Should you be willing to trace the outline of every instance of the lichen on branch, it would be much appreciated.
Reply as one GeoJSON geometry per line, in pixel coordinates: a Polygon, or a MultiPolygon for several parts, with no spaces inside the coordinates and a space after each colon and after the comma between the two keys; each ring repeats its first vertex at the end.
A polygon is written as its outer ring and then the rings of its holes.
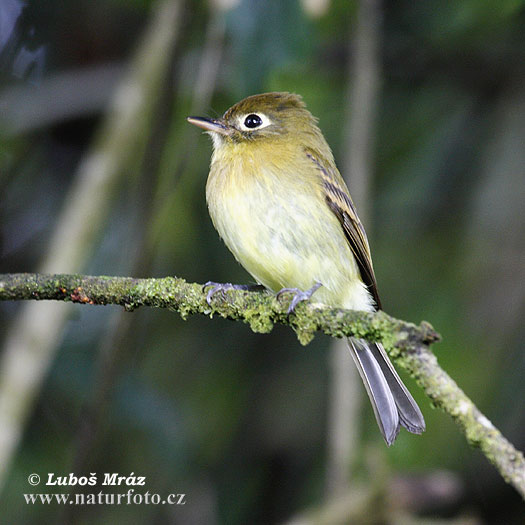
{"type": "Polygon", "coordinates": [[[299,304],[292,315],[286,314],[290,295],[284,294],[278,299],[268,292],[250,291],[232,289],[215,295],[210,305],[206,300],[206,292],[200,284],[186,282],[183,278],[171,277],[155,279],[59,274],[0,274],[0,300],[54,300],[93,305],[120,305],[130,312],[140,306],[167,308],[178,313],[184,319],[193,314],[214,315],[247,323],[254,332],[269,333],[276,323],[290,325],[303,345],[309,343],[318,330],[332,337],[358,337],[373,341],[381,341],[393,360],[412,375],[435,406],[449,414],[457,424],[471,445],[479,448],[505,479],[525,498],[525,458],[477,408],[458,386],[439,365],[429,346],[441,338],[428,322],[423,322],[418,326],[392,317],[383,312],[361,312],[327,307],[314,301],[299,304]]]}
{"type": "Polygon", "coordinates": [[[439,336],[427,322],[419,326],[392,318],[383,312],[371,313],[332,308],[313,302],[299,304],[293,315],[288,315],[287,310],[290,294],[282,294],[279,299],[267,292],[256,292],[231,289],[214,296],[211,305],[206,302],[206,294],[201,284],[186,282],[183,278],[171,277],[154,279],[60,274],[51,275],[35,274],[0,274],[0,300],[56,300],[94,305],[118,304],[130,311],[140,306],[149,306],[165,308],[178,312],[184,319],[193,314],[218,315],[222,317],[247,323],[254,332],[269,333],[276,323],[287,324],[293,328],[302,344],[308,344],[319,330],[332,337],[356,336],[371,340],[381,340],[390,351],[396,354],[395,348],[401,346],[408,347],[415,344],[430,344],[439,340],[439,336]]]}

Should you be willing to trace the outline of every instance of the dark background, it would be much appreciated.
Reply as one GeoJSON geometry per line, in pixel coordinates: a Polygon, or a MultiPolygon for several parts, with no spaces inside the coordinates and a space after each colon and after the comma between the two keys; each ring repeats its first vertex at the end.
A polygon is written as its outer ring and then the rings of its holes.
{"type": "MultiPolygon", "coordinates": [[[[253,334],[244,324],[196,316],[184,321],[173,312],[143,308],[124,315],[120,308],[68,305],[68,322],[57,327],[59,345],[28,408],[27,419],[0,498],[5,523],[73,522],[78,523],[281,523],[325,501],[330,339],[320,336],[304,349],[289,329],[277,326],[270,335],[253,334]],[[57,505],[26,505],[21,494],[33,490],[26,481],[31,472],[60,475],[113,472],[146,476],[146,489],[155,494],[186,493],[185,507],[88,505],[71,510],[57,505]]],[[[384,310],[393,316],[415,322],[427,320],[443,335],[443,342],[433,348],[441,364],[486,415],[519,450],[525,448],[525,355],[523,351],[525,291],[525,3],[521,0],[434,2],[383,2],[370,11],[379,27],[378,78],[367,202],[356,202],[364,211],[384,310]]],[[[273,90],[299,92],[316,117],[342,169],[347,146],[344,131],[352,114],[353,49],[359,12],[357,2],[242,1],[238,2],[180,2],[173,41],[164,51],[166,64],[146,117],[127,124],[136,141],[118,151],[118,171],[104,201],[102,223],[83,246],[82,264],[69,269],[67,260],[56,271],[143,277],[181,276],[190,281],[251,281],[218,239],[207,214],[204,191],[211,149],[210,140],[183,120],[187,114],[219,115],[246,95],[273,90]]],[[[161,2],[111,0],[27,2],[4,0],[0,6],[0,272],[38,271],[79,173],[79,164],[107,141],[108,106],[125,75],[133,75],[137,52],[161,2]]],[[[363,404],[352,486],[368,491],[380,478],[382,487],[362,522],[383,523],[409,516],[415,524],[434,517],[437,523],[522,523],[523,503],[481,453],[470,448],[449,417],[433,409],[413,380],[406,379],[427,420],[427,431],[421,438],[402,432],[394,446],[385,448],[367,403],[363,404]]],[[[0,304],[0,319],[3,338],[24,304],[0,304]]],[[[81,196],[97,210],[100,193],[81,196]]]]}

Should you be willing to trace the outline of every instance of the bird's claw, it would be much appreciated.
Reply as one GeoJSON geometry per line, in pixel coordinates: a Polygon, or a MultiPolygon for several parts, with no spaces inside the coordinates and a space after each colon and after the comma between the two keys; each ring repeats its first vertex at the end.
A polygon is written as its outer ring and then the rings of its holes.
{"type": "Polygon", "coordinates": [[[204,284],[202,288],[203,292],[208,288],[210,288],[206,296],[206,302],[211,306],[212,299],[216,294],[220,292],[224,300],[225,298],[225,291],[233,289],[234,285],[230,283],[220,283],[209,281],[204,284]]]}
{"type": "Polygon", "coordinates": [[[253,289],[258,290],[265,287],[258,285],[244,285],[228,283],[219,283],[212,281],[208,281],[203,285],[202,289],[204,292],[207,288],[211,287],[206,296],[207,303],[211,306],[212,299],[216,294],[220,292],[223,299],[226,299],[225,292],[229,290],[251,290],[253,289]]]}
{"type": "Polygon", "coordinates": [[[287,313],[289,315],[294,312],[296,307],[299,303],[310,299],[315,292],[322,285],[321,283],[317,283],[309,289],[305,291],[303,291],[297,288],[284,288],[277,292],[276,297],[277,299],[284,293],[293,293],[293,297],[288,308],[287,313]]]}

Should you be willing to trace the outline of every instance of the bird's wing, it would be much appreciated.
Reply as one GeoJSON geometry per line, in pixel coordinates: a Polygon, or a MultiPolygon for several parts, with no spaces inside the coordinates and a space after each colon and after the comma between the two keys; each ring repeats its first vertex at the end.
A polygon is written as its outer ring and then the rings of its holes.
{"type": "Polygon", "coordinates": [[[376,279],[373,268],[370,250],[365,230],[360,221],[343,179],[337,169],[319,155],[310,149],[305,150],[308,158],[315,164],[321,175],[322,185],[327,204],[341,224],[346,238],[358,265],[362,279],[372,295],[378,309],[382,309],[378,292],[376,279]]]}

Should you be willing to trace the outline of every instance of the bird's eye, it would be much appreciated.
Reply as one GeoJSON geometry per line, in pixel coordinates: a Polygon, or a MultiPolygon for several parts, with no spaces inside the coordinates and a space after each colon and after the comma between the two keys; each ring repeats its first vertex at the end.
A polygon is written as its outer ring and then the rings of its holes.
{"type": "Polygon", "coordinates": [[[246,127],[251,129],[259,127],[262,123],[263,122],[260,116],[256,114],[250,114],[244,119],[244,124],[246,127]]]}
{"type": "Polygon", "coordinates": [[[239,129],[243,130],[248,132],[261,129],[266,127],[272,124],[272,121],[264,113],[258,112],[260,113],[252,113],[241,115],[239,116],[237,121],[239,129]]]}

